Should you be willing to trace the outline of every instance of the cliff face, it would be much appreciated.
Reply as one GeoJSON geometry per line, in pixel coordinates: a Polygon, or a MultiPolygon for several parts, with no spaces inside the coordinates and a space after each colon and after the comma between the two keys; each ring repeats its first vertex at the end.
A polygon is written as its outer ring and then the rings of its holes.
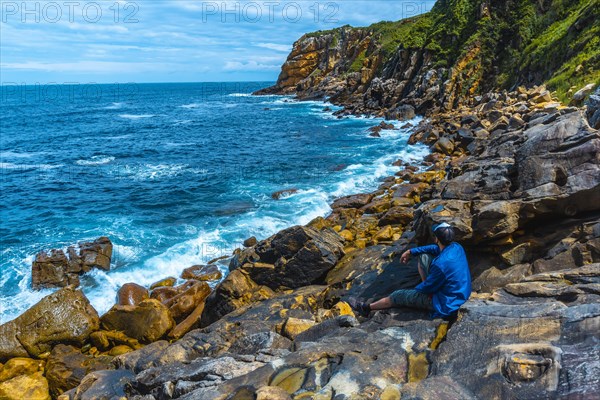
{"type": "Polygon", "coordinates": [[[516,0],[505,1],[473,0],[440,0],[429,13],[396,22],[381,22],[365,28],[345,27],[303,35],[294,45],[275,86],[257,93],[296,94],[302,98],[331,96],[332,101],[346,105],[350,112],[366,112],[394,117],[394,108],[409,104],[420,113],[453,108],[466,103],[474,96],[491,90],[515,88],[519,85],[531,86],[544,83],[563,100],[570,96],[575,88],[600,81],[600,26],[600,1],[516,0]]]}

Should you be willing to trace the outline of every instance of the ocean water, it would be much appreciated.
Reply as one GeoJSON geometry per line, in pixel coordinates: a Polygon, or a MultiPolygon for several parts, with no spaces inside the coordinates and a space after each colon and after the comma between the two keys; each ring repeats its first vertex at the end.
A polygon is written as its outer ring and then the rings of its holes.
{"type": "MultiPolygon", "coordinates": [[[[183,269],[232,252],[245,239],[253,235],[261,240],[288,226],[305,223],[330,211],[329,204],[335,197],[375,189],[383,178],[399,170],[390,164],[397,159],[415,163],[427,154],[425,146],[407,146],[408,129],[382,131],[381,138],[368,137],[367,129],[379,123],[381,119],[354,117],[339,119],[331,114],[339,107],[320,101],[299,102],[285,96],[250,96],[253,91],[273,83],[215,83],[2,87],[0,117],[0,324],[13,319],[53,290],[31,291],[31,263],[37,251],[62,247],[107,235],[115,244],[111,272],[93,271],[82,278],[82,288],[100,314],[113,306],[117,289],[127,281],[147,285],[168,276],[178,276],[183,269]],[[293,188],[299,190],[278,200],[271,199],[272,192],[293,188]]],[[[395,121],[397,128],[406,123],[395,121]]]]}

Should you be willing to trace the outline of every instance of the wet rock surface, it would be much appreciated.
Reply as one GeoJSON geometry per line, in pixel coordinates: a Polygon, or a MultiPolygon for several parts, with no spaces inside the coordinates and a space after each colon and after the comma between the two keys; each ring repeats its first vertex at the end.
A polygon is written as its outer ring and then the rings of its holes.
{"type": "Polygon", "coordinates": [[[109,238],[105,237],[101,237],[92,242],[81,242],[77,247],[73,246],[69,247],[66,253],[62,250],[54,249],[49,252],[42,251],[36,255],[32,265],[32,288],[37,289],[56,287],[65,287],[69,285],[79,286],[79,276],[84,273],[89,271],[93,268],[98,268],[106,271],[110,270],[110,265],[112,254],[113,246],[109,238]]]}
{"type": "Polygon", "coordinates": [[[88,339],[90,334],[99,329],[99,320],[98,315],[84,295],[80,291],[68,288],[64,288],[45,298],[14,320],[0,326],[0,363],[12,357],[26,357],[30,356],[37,357],[44,353],[49,352],[56,343],[72,343],[81,345],[88,339]]]}

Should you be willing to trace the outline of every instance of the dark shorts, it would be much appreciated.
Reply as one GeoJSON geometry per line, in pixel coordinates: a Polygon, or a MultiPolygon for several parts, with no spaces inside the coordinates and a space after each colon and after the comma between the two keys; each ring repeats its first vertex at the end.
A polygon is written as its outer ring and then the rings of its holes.
{"type": "MultiPolygon", "coordinates": [[[[390,296],[393,304],[399,307],[403,306],[407,307],[411,307],[429,310],[433,309],[432,300],[430,295],[424,294],[412,289],[401,289],[393,292],[390,296]]],[[[426,253],[419,256],[419,264],[426,277],[429,272],[429,268],[434,257],[426,253]]]]}

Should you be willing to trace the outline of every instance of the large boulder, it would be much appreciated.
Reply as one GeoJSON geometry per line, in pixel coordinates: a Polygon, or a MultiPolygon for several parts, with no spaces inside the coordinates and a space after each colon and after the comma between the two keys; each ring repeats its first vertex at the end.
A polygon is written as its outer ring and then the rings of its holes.
{"type": "Polygon", "coordinates": [[[206,301],[202,322],[203,326],[210,324],[224,315],[238,308],[273,296],[275,292],[323,283],[326,275],[343,255],[343,239],[331,229],[327,228],[319,230],[311,227],[295,226],[284,230],[250,248],[238,251],[231,261],[230,266],[231,273],[218,285],[206,301]]]}
{"type": "Polygon", "coordinates": [[[78,248],[73,246],[69,247],[66,254],[61,250],[53,249],[48,253],[44,251],[37,254],[32,264],[32,288],[37,289],[55,287],[65,287],[69,285],[79,286],[79,275],[89,271],[93,268],[97,268],[108,271],[110,268],[113,246],[109,238],[105,237],[101,237],[92,242],[85,242],[79,243],[78,248]]]}
{"type": "Polygon", "coordinates": [[[49,352],[56,343],[70,343],[81,346],[88,338],[91,333],[99,329],[99,319],[98,314],[81,291],[65,288],[45,297],[39,302],[16,319],[0,326],[0,362],[13,357],[25,357],[30,356],[37,357],[43,353],[49,352]]]}
{"type": "Polygon", "coordinates": [[[170,313],[168,308],[159,301],[154,299],[147,299],[135,306],[129,305],[114,305],[101,319],[103,329],[121,331],[130,337],[144,343],[154,342],[161,338],[176,325],[170,313]]]}
{"type": "Polygon", "coordinates": [[[336,263],[343,254],[343,239],[333,231],[329,229],[317,230],[309,227],[295,226],[284,230],[269,238],[260,242],[253,248],[244,250],[236,256],[232,262],[233,267],[237,265],[248,273],[249,277],[259,285],[264,285],[274,290],[296,288],[322,282],[326,274],[336,263]]]}

